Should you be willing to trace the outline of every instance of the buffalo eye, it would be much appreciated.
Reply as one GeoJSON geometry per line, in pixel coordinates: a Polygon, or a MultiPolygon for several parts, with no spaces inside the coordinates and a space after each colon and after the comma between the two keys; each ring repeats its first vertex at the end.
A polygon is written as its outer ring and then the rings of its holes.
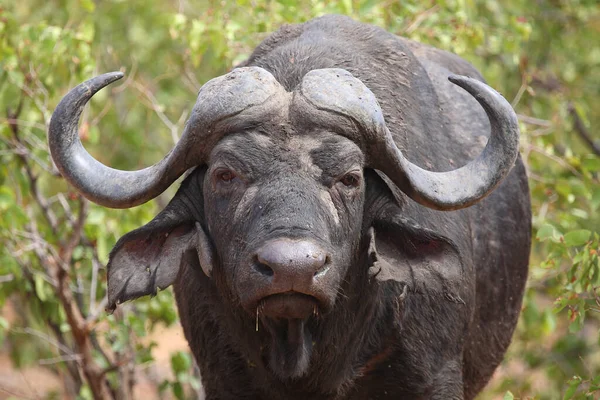
{"type": "Polygon", "coordinates": [[[345,175],[339,180],[344,186],[349,187],[355,187],[359,186],[360,181],[360,177],[356,175],[358,174],[353,173],[349,173],[345,175]]]}
{"type": "Polygon", "coordinates": [[[236,177],[235,173],[233,171],[229,170],[218,170],[216,174],[216,178],[220,181],[224,182],[225,183],[231,183],[236,177]]]}

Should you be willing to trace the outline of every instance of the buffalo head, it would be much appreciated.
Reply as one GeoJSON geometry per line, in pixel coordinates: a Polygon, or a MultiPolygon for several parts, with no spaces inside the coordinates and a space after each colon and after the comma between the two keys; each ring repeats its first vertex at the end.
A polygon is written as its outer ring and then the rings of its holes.
{"type": "Polygon", "coordinates": [[[479,157],[461,168],[447,172],[428,172],[409,162],[395,144],[374,94],[359,80],[343,69],[321,69],[310,71],[293,91],[287,91],[267,70],[257,67],[244,67],[204,84],[179,142],[161,162],[140,171],[128,172],[108,168],[91,157],[80,144],[77,129],[78,119],[86,102],[100,89],[123,76],[119,73],[104,74],[84,83],[69,92],[56,109],[50,125],[49,140],[52,156],[62,174],[88,199],[115,209],[136,206],[157,196],[186,171],[191,171],[171,203],[152,222],[120,239],[111,255],[108,276],[110,310],[119,303],[166,288],[176,280],[182,260],[192,254],[205,275],[211,278],[224,303],[245,320],[261,325],[271,339],[270,367],[283,377],[302,376],[308,365],[311,346],[311,321],[331,312],[354,276],[347,273],[361,256],[359,248],[371,231],[365,207],[376,207],[376,200],[369,200],[368,186],[384,183],[374,169],[382,173],[406,195],[424,206],[440,210],[453,210],[469,206],[490,193],[508,173],[518,154],[518,131],[516,117],[509,104],[498,93],[479,81],[455,75],[448,78],[474,96],[487,113],[492,129],[490,140],[479,157]]]}

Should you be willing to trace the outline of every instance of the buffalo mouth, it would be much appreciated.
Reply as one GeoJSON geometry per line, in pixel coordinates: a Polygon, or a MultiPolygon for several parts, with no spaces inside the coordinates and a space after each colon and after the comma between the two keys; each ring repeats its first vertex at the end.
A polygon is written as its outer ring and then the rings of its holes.
{"type": "Polygon", "coordinates": [[[276,294],[265,297],[260,301],[258,313],[269,319],[295,319],[306,320],[312,315],[316,315],[318,312],[319,302],[315,297],[297,292],[288,292],[286,293],[276,294]]]}
{"type": "Polygon", "coordinates": [[[312,351],[312,335],[308,326],[310,318],[318,315],[318,300],[312,296],[294,292],[271,295],[261,300],[258,312],[262,323],[271,335],[271,342],[266,355],[268,363],[271,370],[283,380],[287,379],[298,378],[307,372],[312,351]]]}

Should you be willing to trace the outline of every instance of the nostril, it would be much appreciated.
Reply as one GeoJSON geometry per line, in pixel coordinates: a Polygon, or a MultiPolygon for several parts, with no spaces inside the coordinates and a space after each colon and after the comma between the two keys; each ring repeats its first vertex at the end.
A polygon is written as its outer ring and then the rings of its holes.
{"type": "Polygon", "coordinates": [[[325,261],[321,267],[315,272],[313,276],[316,277],[320,275],[323,275],[329,270],[331,261],[329,254],[325,257],[325,261]]]}
{"type": "Polygon", "coordinates": [[[258,257],[255,256],[254,263],[254,267],[257,271],[263,275],[270,277],[274,275],[274,273],[273,269],[269,266],[263,263],[258,260],[258,257]]]}

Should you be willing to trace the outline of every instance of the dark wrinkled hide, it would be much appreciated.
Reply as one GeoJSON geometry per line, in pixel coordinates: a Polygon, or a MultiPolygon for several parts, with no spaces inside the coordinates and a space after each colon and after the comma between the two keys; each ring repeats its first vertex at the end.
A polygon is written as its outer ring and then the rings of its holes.
{"type": "MultiPolygon", "coordinates": [[[[492,194],[474,206],[460,211],[442,212],[425,208],[408,199],[375,170],[365,169],[362,154],[351,141],[325,130],[303,130],[300,117],[294,124],[283,115],[249,132],[230,134],[213,149],[208,164],[191,172],[168,207],[148,225],[123,237],[111,254],[109,286],[113,298],[131,299],[169,285],[175,279],[176,296],[185,335],[198,362],[208,399],[471,399],[482,389],[503,357],[518,318],[526,276],[530,244],[530,209],[525,172],[520,158],[509,176],[492,194]],[[315,297],[305,298],[304,308],[314,305],[315,313],[303,317],[307,310],[296,308],[300,319],[273,318],[273,311],[260,312],[266,271],[257,269],[252,257],[267,241],[280,239],[309,241],[323,251],[331,268],[306,288],[315,297]],[[358,168],[359,183],[355,188],[335,183],[336,176],[358,168]],[[226,184],[214,178],[221,164],[235,170],[241,176],[226,184]]],[[[482,109],[472,97],[445,79],[450,72],[482,79],[475,69],[457,56],[397,37],[382,30],[331,15],[300,25],[285,26],[264,41],[244,65],[264,67],[290,92],[311,69],[344,68],[361,80],[376,95],[395,141],[409,160],[428,170],[445,171],[459,167],[475,157],[483,147],[490,125],[482,109]]],[[[285,314],[285,298],[270,308],[285,314]]]]}

